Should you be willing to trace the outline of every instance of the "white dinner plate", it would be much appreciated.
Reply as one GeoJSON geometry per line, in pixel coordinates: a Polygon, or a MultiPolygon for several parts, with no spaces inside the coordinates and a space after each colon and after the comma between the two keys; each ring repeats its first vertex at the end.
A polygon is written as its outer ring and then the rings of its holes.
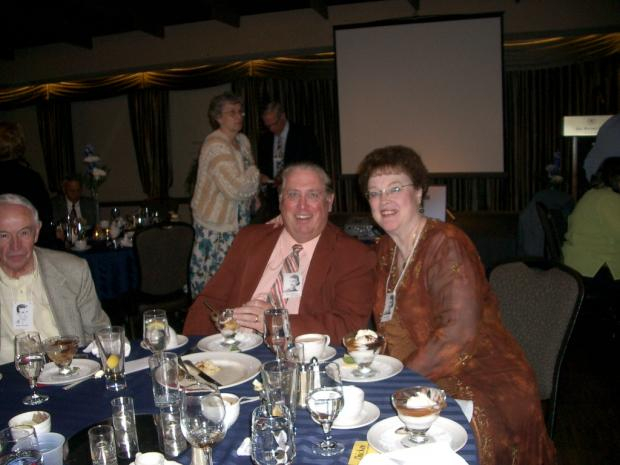
{"type": "Polygon", "coordinates": [[[189,360],[195,363],[200,361],[207,360],[219,367],[220,371],[212,375],[212,378],[221,383],[220,390],[241,384],[254,378],[260,372],[261,366],[261,362],[256,358],[246,354],[231,352],[202,352],[185,355],[181,358],[185,360],[189,360]]]}
{"type": "MultiPolygon", "coordinates": [[[[367,433],[367,440],[372,447],[379,452],[384,453],[406,448],[400,443],[405,435],[396,433],[397,428],[404,426],[398,416],[393,416],[379,422],[372,426],[367,433]]],[[[452,420],[440,416],[433,424],[426,434],[430,436],[437,442],[447,442],[455,452],[461,449],[467,442],[467,432],[462,426],[452,420]]]]}
{"type": "Polygon", "coordinates": [[[402,371],[403,367],[404,367],[401,361],[393,357],[384,355],[376,355],[370,367],[375,370],[375,374],[369,377],[363,378],[355,376],[353,373],[357,366],[353,364],[345,364],[343,358],[336,359],[335,362],[340,366],[341,378],[344,381],[356,383],[366,383],[384,380],[394,376],[402,371]]]}
{"type": "Polygon", "coordinates": [[[374,404],[365,400],[361,412],[357,419],[356,418],[354,422],[340,423],[337,417],[332,426],[333,429],[353,429],[358,428],[369,425],[378,419],[380,415],[380,409],[374,404]]]}
{"type": "Polygon", "coordinates": [[[38,379],[39,383],[47,385],[65,385],[88,377],[100,369],[100,364],[96,361],[88,359],[74,359],[71,364],[71,367],[76,367],[80,369],[78,371],[67,376],[60,376],[58,373],[58,367],[52,362],[45,364],[38,379]]]}
{"type": "MultiPolygon", "coordinates": [[[[165,349],[166,351],[171,350],[173,350],[181,347],[188,343],[188,337],[184,335],[180,334],[177,334],[177,344],[171,346],[167,346],[165,349]]],[[[149,350],[144,341],[140,341],[140,347],[146,350],[149,350]]]]}
{"type": "MultiPolygon", "coordinates": [[[[252,331],[243,331],[236,334],[235,339],[237,342],[238,351],[245,352],[257,347],[262,344],[263,340],[261,335],[252,331]]],[[[198,341],[197,348],[202,351],[215,352],[231,352],[230,348],[220,345],[225,338],[219,333],[205,337],[198,341]]]]}

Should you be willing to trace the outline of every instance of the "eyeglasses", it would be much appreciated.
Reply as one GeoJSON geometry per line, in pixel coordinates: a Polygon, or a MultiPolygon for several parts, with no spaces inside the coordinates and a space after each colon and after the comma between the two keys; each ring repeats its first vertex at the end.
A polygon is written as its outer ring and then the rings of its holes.
{"type": "Polygon", "coordinates": [[[220,112],[222,113],[220,114],[225,115],[233,117],[238,116],[245,117],[245,112],[237,110],[231,110],[227,111],[220,112]]]}
{"type": "Polygon", "coordinates": [[[405,187],[411,186],[415,185],[412,183],[410,184],[402,185],[398,185],[379,190],[367,191],[364,196],[370,201],[376,200],[380,199],[383,194],[387,197],[400,194],[405,187]]]}
{"type": "Polygon", "coordinates": [[[283,198],[287,201],[294,202],[298,202],[303,197],[310,203],[317,203],[323,200],[325,192],[323,191],[307,191],[304,196],[300,191],[293,190],[287,191],[282,194],[283,198]]]}

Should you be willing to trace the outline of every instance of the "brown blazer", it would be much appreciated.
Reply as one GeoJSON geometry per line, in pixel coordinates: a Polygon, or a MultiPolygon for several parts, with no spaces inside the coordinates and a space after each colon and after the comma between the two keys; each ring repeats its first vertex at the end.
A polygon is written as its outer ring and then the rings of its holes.
{"type": "MultiPolygon", "coordinates": [[[[328,223],[320,238],[312,258],[300,303],[299,314],[290,316],[293,335],[318,332],[331,335],[332,345],[339,345],[343,336],[350,331],[367,327],[372,310],[374,282],[375,253],[362,243],[346,234],[333,224],[328,223]]],[[[216,308],[238,307],[250,300],[262,276],[265,267],[282,229],[262,224],[248,226],[239,232],[216,275],[208,282],[191,307],[182,332],[187,335],[209,335],[217,332],[209,318],[209,312],[203,304],[205,299],[216,308]]]]}

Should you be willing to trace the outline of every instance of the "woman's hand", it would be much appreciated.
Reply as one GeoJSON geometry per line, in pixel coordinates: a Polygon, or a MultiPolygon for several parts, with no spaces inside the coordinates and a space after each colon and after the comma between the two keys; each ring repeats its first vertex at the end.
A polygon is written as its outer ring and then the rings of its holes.
{"type": "Polygon", "coordinates": [[[264,329],[264,311],[272,307],[273,306],[264,300],[254,299],[241,306],[233,309],[235,320],[243,327],[252,329],[262,334],[264,329]]]}

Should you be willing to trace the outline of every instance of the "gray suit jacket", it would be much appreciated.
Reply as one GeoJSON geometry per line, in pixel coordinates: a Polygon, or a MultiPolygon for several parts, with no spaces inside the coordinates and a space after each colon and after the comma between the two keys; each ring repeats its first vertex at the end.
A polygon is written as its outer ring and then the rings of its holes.
{"type": "MultiPolygon", "coordinates": [[[[96,208],[97,210],[97,203],[91,198],[82,196],[79,201],[81,214],[86,221],[88,226],[91,227],[95,226],[97,215],[96,208]]],[[[68,211],[65,196],[61,194],[51,198],[53,214],[53,220],[58,222],[66,219],[70,212],[68,211]]]]}
{"type": "Polygon", "coordinates": [[[82,344],[91,340],[95,331],[110,325],[109,318],[102,308],[97,296],[87,261],[68,253],[39,248],[37,246],[36,251],[38,266],[46,292],[49,303],[60,333],[79,336],[82,344]]]}

